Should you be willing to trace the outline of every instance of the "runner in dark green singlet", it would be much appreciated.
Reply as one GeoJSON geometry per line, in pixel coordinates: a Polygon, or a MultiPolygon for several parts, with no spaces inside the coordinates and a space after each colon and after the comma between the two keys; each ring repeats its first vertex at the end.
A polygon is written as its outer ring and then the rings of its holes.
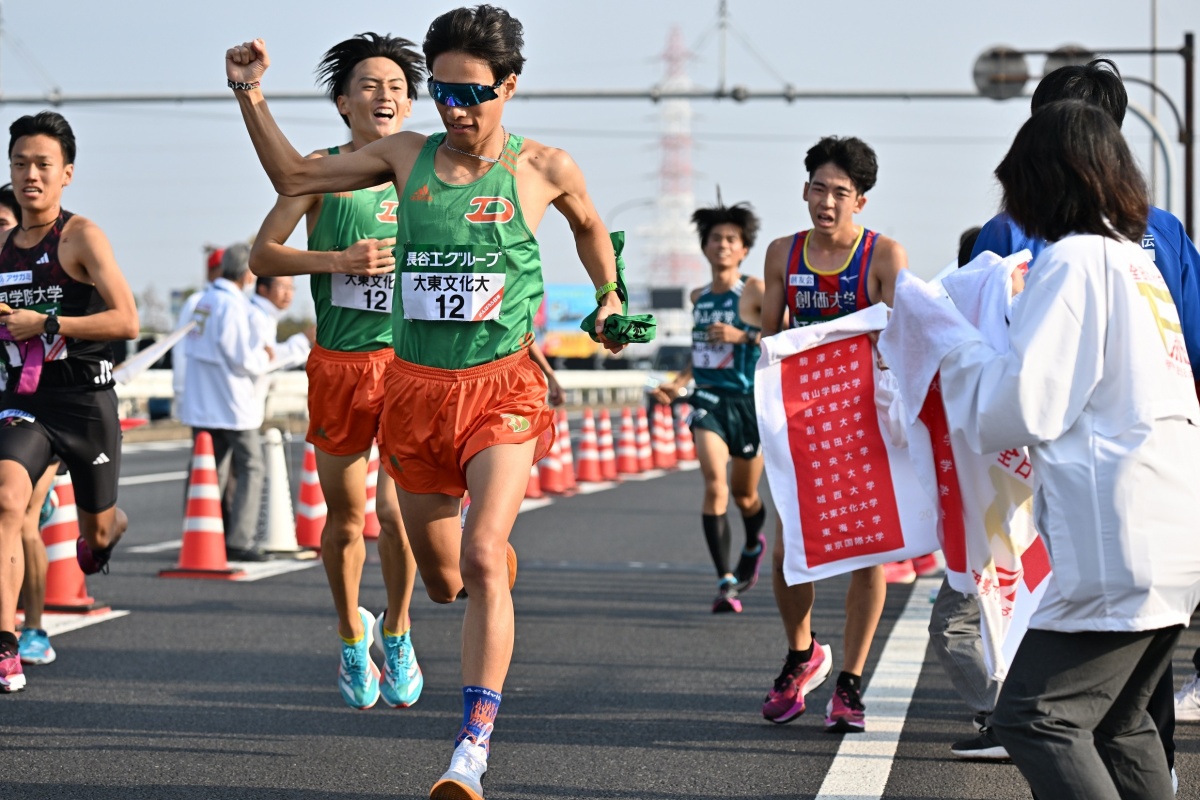
{"type": "Polygon", "coordinates": [[[747,204],[697,209],[692,218],[699,231],[702,249],[712,271],[712,283],[692,292],[694,325],[692,361],[675,379],[660,386],[655,393],[657,401],[670,404],[693,377],[696,383],[690,422],[705,483],[702,519],[705,539],[717,571],[718,591],[711,610],[715,613],[742,611],[739,593],[755,585],[766,542],[762,534],[766,511],[757,491],[763,466],[754,401],[754,374],[758,358],[764,284],[761,278],[743,275],[739,268],[754,243],[760,222],[747,204]],[[730,488],[745,525],[745,543],[735,570],[730,568],[731,532],[726,514],[730,488]],[[725,476],[732,456],[731,480],[725,476]]]}

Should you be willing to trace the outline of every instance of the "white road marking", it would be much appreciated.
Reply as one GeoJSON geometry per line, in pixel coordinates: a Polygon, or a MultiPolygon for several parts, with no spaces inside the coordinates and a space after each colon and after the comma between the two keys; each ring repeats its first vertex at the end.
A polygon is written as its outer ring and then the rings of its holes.
{"type": "MultiPolygon", "coordinates": [[[[276,560],[262,563],[248,562],[231,562],[229,566],[244,569],[248,576],[236,580],[255,581],[312,567],[317,561],[276,560]]],[[[181,549],[182,539],[166,541],[128,547],[123,551],[134,554],[151,554],[181,549]]],[[[613,568],[638,570],[675,571],[677,567],[669,564],[647,565],[631,562],[627,565],[603,565],[606,571],[613,568]]],[[[519,514],[553,505],[560,498],[544,497],[522,500],[519,514]]],[[[590,484],[579,484],[576,494],[592,494],[613,489],[619,486],[620,482],[605,482],[590,484]]],[[[663,470],[654,470],[634,476],[625,476],[624,480],[648,480],[670,474],[663,470]]],[[[679,465],[679,471],[692,471],[698,469],[698,462],[687,462],[679,465]]],[[[172,479],[181,479],[186,473],[164,473],[164,475],[179,476],[172,479]]]]}
{"type": "Polygon", "coordinates": [[[157,483],[166,482],[171,482],[184,480],[188,475],[188,471],[174,471],[168,472],[123,477],[119,479],[118,486],[128,486],[157,483]]]}
{"type": "Polygon", "coordinates": [[[930,589],[938,583],[939,579],[923,578],[914,583],[909,600],[892,630],[863,698],[868,709],[867,732],[845,735],[815,800],[879,800],[884,794],[909,706],[923,666],[929,637],[927,630],[931,609],[928,599],[930,589]]]}
{"type": "MultiPolygon", "coordinates": [[[[49,612],[43,613],[42,622],[47,634],[51,637],[129,615],[131,611],[125,610],[112,610],[102,613],[89,615],[81,614],[68,614],[49,612]]],[[[23,623],[23,615],[18,613],[18,624],[23,623]]]]}
{"type": "Polygon", "coordinates": [[[151,544],[131,546],[123,550],[128,553],[143,554],[164,552],[181,549],[182,545],[182,539],[177,540],[165,541],[151,544]]]}
{"type": "Polygon", "coordinates": [[[236,578],[233,580],[244,582],[256,581],[275,576],[307,569],[317,566],[321,561],[315,559],[298,561],[290,560],[278,560],[263,562],[229,562],[229,568],[240,569],[245,572],[245,576],[236,578]]]}

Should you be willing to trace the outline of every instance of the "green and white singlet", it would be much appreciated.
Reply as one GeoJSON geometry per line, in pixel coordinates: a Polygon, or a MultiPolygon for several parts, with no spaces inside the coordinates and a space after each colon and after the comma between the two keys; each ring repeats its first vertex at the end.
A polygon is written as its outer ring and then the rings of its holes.
{"type": "MultiPolygon", "coordinates": [[[[324,273],[311,275],[311,290],[317,317],[316,343],[325,349],[346,352],[364,352],[380,350],[392,345],[391,319],[394,273],[377,276],[363,276],[324,273]]],[[[363,239],[383,239],[396,237],[398,200],[394,186],[389,184],[381,190],[365,189],[323,195],[319,216],[307,243],[310,251],[342,251],[363,239]]],[[[337,156],[339,147],[329,147],[329,156],[337,156]]]]}
{"type": "Polygon", "coordinates": [[[523,216],[517,192],[516,168],[523,137],[511,134],[498,162],[482,177],[468,184],[449,184],[436,175],[433,156],[446,135],[441,133],[429,137],[418,157],[403,191],[399,216],[397,258],[398,289],[392,318],[395,353],[403,361],[441,369],[464,369],[498,360],[527,347],[533,338],[533,317],[544,296],[539,246],[523,216]]]}

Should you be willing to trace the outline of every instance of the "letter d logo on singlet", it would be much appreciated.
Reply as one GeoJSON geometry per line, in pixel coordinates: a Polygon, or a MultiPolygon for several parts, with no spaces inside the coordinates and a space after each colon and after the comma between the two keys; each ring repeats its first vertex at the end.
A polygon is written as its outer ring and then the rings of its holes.
{"type": "Polygon", "coordinates": [[[495,196],[481,196],[470,199],[471,211],[463,216],[470,222],[476,224],[491,223],[507,223],[514,218],[516,209],[514,203],[507,198],[495,196]]]}

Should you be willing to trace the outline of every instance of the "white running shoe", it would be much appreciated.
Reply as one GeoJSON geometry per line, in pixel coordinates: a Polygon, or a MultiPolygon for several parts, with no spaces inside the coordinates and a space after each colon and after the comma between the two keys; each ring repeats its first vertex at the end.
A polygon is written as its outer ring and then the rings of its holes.
{"type": "Polygon", "coordinates": [[[1175,695],[1175,716],[1177,721],[1195,722],[1200,720],[1200,674],[1193,672],[1185,682],[1182,687],[1175,695]]]}
{"type": "Polygon", "coordinates": [[[430,800],[484,800],[481,779],[487,768],[488,751],[468,737],[456,746],[449,768],[432,788],[430,794],[430,800]]]}

